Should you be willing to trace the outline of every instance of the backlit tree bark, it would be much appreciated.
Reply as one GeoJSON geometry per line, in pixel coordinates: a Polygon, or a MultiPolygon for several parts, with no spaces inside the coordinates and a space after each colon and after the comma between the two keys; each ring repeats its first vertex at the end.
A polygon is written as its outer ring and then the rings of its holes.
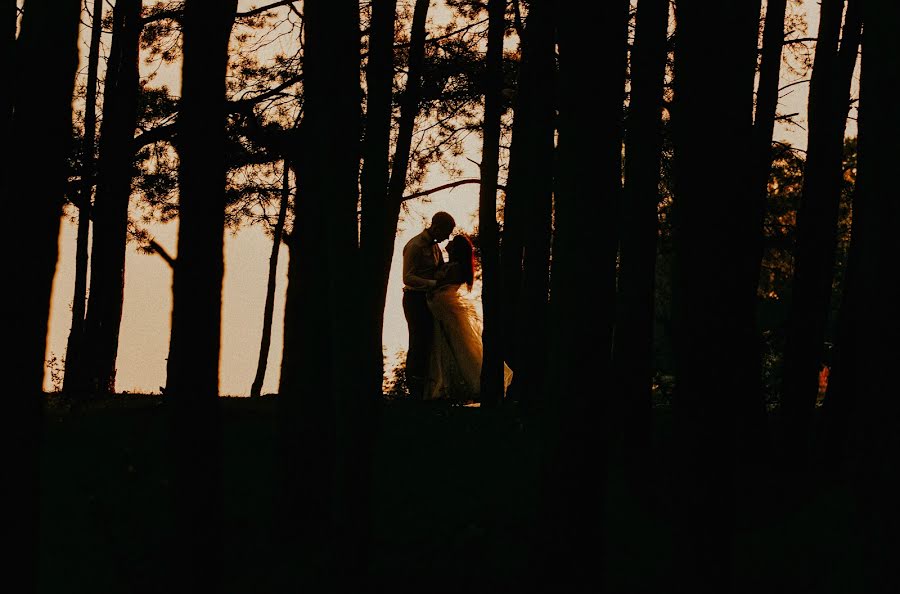
{"type": "Polygon", "coordinates": [[[546,389],[548,393],[546,442],[543,466],[539,554],[535,564],[542,587],[565,586],[602,591],[604,570],[603,521],[607,448],[606,413],[611,385],[600,379],[609,377],[615,288],[616,227],[615,212],[621,191],[621,157],[628,1],[583,4],[577,11],[558,3],[559,84],[558,159],[554,209],[555,221],[551,270],[551,328],[546,389]],[[586,71],[600,84],[589,94],[584,83],[586,71]]]}
{"type": "Polygon", "coordinates": [[[508,181],[505,195],[501,255],[503,299],[503,345],[504,359],[516,372],[517,398],[532,402],[541,395],[544,378],[549,288],[555,118],[554,80],[556,75],[555,54],[555,30],[552,3],[545,0],[531,2],[522,44],[522,54],[517,86],[508,181]]]}
{"type": "Polygon", "coordinates": [[[383,378],[383,319],[386,291],[382,281],[385,265],[386,246],[393,247],[393,235],[387,236],[388,190],[390,179],[389,155],[392,112],[392,95],[394,71],[393,58],[394,25],[396,20],[396,0],[381,0],[372,3],[372,21],[369,39],[368,62],[366,68],[366,112],[361,181],[361,230],[362,286],[367,293],[363,306],[366,310],[363,325],[366,334],[363,373],[367,389],[375,398],[381,394],[383,378]]]}
{"type": "Polygon", "coordinates": [[[675,197],[674,226],[676,257],[673,296],[677,385],[674,404],[679,466],[677,492],[680,515],[676,526],[678,591],[729,592],[731,587],[735,462],[741,460],[746,441],[748,412],[761,403],[761,396],[752,386],[758,369],[746,354],[756,343],[756,285],[748,283],[743,265],[750,246],[757,245],[760,229],[754,224],[752,195],[753,83],[756,64],[760,2],[737,0],[721,3],[714,12],[706,2],[683,0],[676,4],[675,104],[672,109],[675,140],[675,197]],[[711,151],[706,133],[713,121],[718,135],[729,140],[730,151],[711,151]],[[718,27],[731,32],[710,52],[708,34],[718,27]]]}
{"type": "Polygon", "coordinates": [[[90,289],[83,341],[83,350],[73,369],[76,394],[106,394],[115,392],[116,361],[123,304],[128,212],[133,174],[133,153],[131,148],[135,132],[139,92],[139,47],[141,28],[141,0],[118,0],[114,10],[113,40],[104,88],[104,102],[99,151],[97,192],[92,210],[93,228],[90,289]]]}
{"type": "Polygon", "coordinates": [[[96,116],[98,72],[102,23],[103,5],[102,1],[95,1],[93,8],[92,25],[88,59],[88,69],[85,102],[84,131],[81,155],[81,181],[78,193],[78,223],[76,245],[75,283],[72,305],[72,321],[66,349],[66,372],[64,378],[63,391],[68,393],[78,389],[75,375],[81,367],[80,361],[82,355],[87,293],[87,280],[89,257],[89,239],[91,219],[91,204],[96,172],[96,116]]]}
{"type": "Polygon", "coordinates": [[[256,374],[250,392],[250,396],[260,396],[265,377],[271,342],[272,321],[274,313],[274,304],[278,264],[290,194],[290,166],[286,159],[283,165],[283,180],[281,197],[277,222],[273,230],[273,245],[269,263],[268,278],[263,320],[262,336],[256,374]]]}
{"type": "Polygon", "coordinates": [[[22,591],[36,591],[38,583],[38,550],[40,486],[39,470],[44,368],[51,293],[58,255],[58,239],[68,171],[66,166],[72,131],[72,102],[78,52],[77,39],[80,10],[80,0],[28,0],[15,50],[15,66],[3,93],[11,93],[13,103],[12,138],[21,139],[7,155],[8,163],[2,179],[2,200],[21,205],[21,213],[28,222],[27,243],[20,243],[18,234],[4,234],[4,249],[15,255],[16,263],[8,269],[7,286],[14,288],[17,305],[4,334],[9,345],[4,368],[9,390],[2,432],[5,471],[10,488],[4,533],[16,544],[8,552],[6,581],[22,591]]]}
{"type": "MultiPolygon", "coordinates": [[[[421,89],[424,66],[425,48],[427,34],[426,25],[430,0],[416,0],[411,26],[406,85],[399,104],[400,115],[393,158],[391,164],[387,195],[383,217],[372,208],[363,207],[368,213],[364,212],[362,222],[362,245],[363,271],[380,271],[373,302],[366,308],[367,318],[364,323],[373,336],[377,334],[379,342],[377,346],[380,360],[381,352],[380,342],[383,331],[383,317],[392,262],[393,250],[401,207],[406,189],[414,125],[420,110],[421,89]],[[383,227],[378,228],[379,220],[383,227]]],[[[371,351],[368,356],[374,359],[375,342],[370,338],[371,351]]],[[[378,173],[373,172],[366,184],[378,178],[378,173]]]]}
{"type": "Polygon", "coordinates": [[[851,79],[857,60],[861,28],[861,0],[848,0],[846,16],[841,36],[843,0],[823,0],[808,107],[809,136],[802,197],[797,217],[797,241],[794,257],[794,275],[785,358],[784,379],[781,404],[783,453],[786,463],[804,466],[808,452],[809,429],[818,389],[818,378],[824,352],[825,331],[830,309],[840,200],[844,135],[849,107],[851,79]]]}
{"type": "Polygon", "coordinates": [[[184,10],[183,39],[182,96],[178,117],[179,187],[178,253],[174,268],[172,326],[167,372],[166,396],[172,415],[173,455],[177,540],[174,544],[176,564],[187,591],[220,591],[222,551],[221,432],[218,393],[222,295],[226,133],[225,100],[229,41],[238,0],[210,2],[187,0],[184,10]]]}
{"type": "Polygon", "coordinates": [[[360,155],[359,6],[352,1],[314,0],[305,3],[304,108],[302,158],[298,179],[299,188],[294,236],[298,239],[292,253],[293,274],[289,273],[285,359],[282,368],[282,436],[286,459],[285,474],[290,530],[296,529],[303,572],[309,580],[340,579],[351,592],[365,565],[368,528],[367,509],[371,450],[373,394],[365,392],[357,370],[362,363],[363,336],[360,328],[358,222],[358,176],[360,155]]]}
{"type": "Polygon", "coordinates": [[[900,84],[900,65],[898,60],[896,24],[900,19],[900,8],[897,4],[871,1],[863,5],[865,28],[863,46],[859,123],[858,191],[854,201],[853,235],[860,253],[856,261],[854,288],[856,292],[855,322],[845,335],[851,342],[848,360],[851,370],[851,397],[856,401],[852,411],[852,458],[856,463],[854,477],[863,531],[864,579],[859,589],[878,594],[896,592],[900,586],[896,570],[897,489],[894,479],[900,439],[896,426],[900,405],[896,396],[896,375],[890,372],[897,360],[897,338],[900,333],[900,317],[896,314],[900,293],[896,279],[898,251],[896,235],[900,220],[900,206],[896,198],[896,145],[900,132],[900,117],[896,108],[895,90],[900,84]],[[857,219],[857,210],[863,210],[862,220],[857,219]]]}
{"type": "Polygon", "coordinates": [[[506,27],[505,16],[506,0],[488,0],[489,24],[486,63],[484,78],[484,117],[482,127],[483,138],[479,200],[479,240],[481,251],[482,277],[483,330],[482,339],[484,347],[480,394],[482,406],[497,406],[503,397],[502,310],[499,261],[499,232],[496,212],[501,118],[503,109],[501,92],[503,83],[503,43],[506,27]]]}
{"type": "Polygon", "coordinates": [[[625,422],[626,455],[633,456],[627,468],[639,473],[647,473],[644,457],[649,447],[653,356],[654,299],[657,249],[659,189],[661,167],[663,88],[668,47],[667,40],[669,0],[641,0],[637,7],[635,40],[631,56],[631,95],[626,123],[624,172],[625,178],[619,246],[619,271],[614,352],[615,368],[625,422]]]}

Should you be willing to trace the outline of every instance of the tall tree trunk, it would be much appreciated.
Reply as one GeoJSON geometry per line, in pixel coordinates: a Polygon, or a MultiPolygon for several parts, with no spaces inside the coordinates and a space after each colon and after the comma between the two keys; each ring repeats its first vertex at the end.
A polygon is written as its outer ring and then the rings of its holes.
{"type": "MultiPolygon", "coordinates": [[[[18,17],[17,0],[6,0],[7,7],[4,14],[2,59],[3,72],[12,72],[14,67],[14,58],[18,17]]],[[[13,89],[12,85],[6,85],[0,96],[3,122],[3,129],[2,136],[5,146],[11,131],[13,108],[13,89]]],[[[6,165],[4,165],[4,177],[6,165]]]]}
{"type": "Polygon", "coordinates": [[[82,146],[81,181],[78,193],[78,206],[79,212],[76,245],[76,256],[75,279],[72,307],[72,320],[66,350],[63,391],[68,393],[76,389],[78,384],[74,376],[82,367],[80,363],[82,353],[87,293],[87,280],[89,257],[89,243],[92,195],[95,179],[96,163],[96,107],[100,46],[102,27],[103,1],[95,1],[93,7],[92,25],[88,59],[88,70],[85,102],[84,133],[82,146]]]}
{"type": "MultiPolygon", "coordinates": [[[[763,242],[763,228],[768,196],[768,186],[772,165],[772,141],[778,101],[786,9],[786,0],[771,0],[767,2],[754,118],[752,154],[753,164],[749,199],[752,205],[748,221],[752,228],[748,241],[740,255],[748,299],[752,299],[754,313],[758,302],[758,291],[764,247],[763,242]]],[[[767,414],[762,399],[753,398],[744,402],[745,406],[739,414],[743,426],[739,443],[741,458],[763,464],[769,457],[771,444],[768,433],[767,414]]],[[[743,344],[744,350],[733,355],[746,363],[745,390],[748,394],[762,393],[761,336],[755,332],[752,339],[743,344]]]]}
{"type": "Polygon", "coordinates": [[[505,36],[506,24],[505,20],[506,0],[488,0],[489,25],[484,86],[484,118],[482,127],[483,137],[479,200],[479,238],[482,264],[483,344],[484,348],[480,392],[481,406],[497,406],[503,398],[503,370],[501,280],[499,264],[499,231],[497,219],[497,195],[500,135],[501,131],[503,74],[503,43],[505,36]]]}
{"type": "MultiPolygon", "coordinates": [[[[754,214],[754,224],[762,227],[765,213],[765,206],[768,193],[768,184],[772,166],[772,140],[777,109],[781,66],[785,32],[784,33],[787,0],[769,0],[767,3],[759,75],[754,123],[754,140],[753,149],[755,162],[753,184],[755,209],[754,214]]],[[[749,272],[750,281],[754,286],[758,286],[763,247],[760,245],[753,266],[749,272]]]]}
{"type": "Polygon", "coordinates": [[[896,375],[890,372],[897,359],[897,337],[900,333],[900,321],[896,310],[900,295],[896,281],[898,251],[896,235],[900,222],[900,206],[896,198],[896,145],[900,132],[900,119],[896,107],[895,90],[900,82],[900,67],[897,57],[896,23],[900,21],[900,9],[897,4],[872,1],[863,5],[865,26],[860,96],[858,182],[853,225],[854,241],[859,240],[855,285],[857,303],[855,324],[849,333],[853,346],[851,353],[853,412],[853,457],[856,462],[854,478],[864,537],[865,581],[860,584],[860,590],[877,594],[899,591],[900,583],[896,570],[896,541],[898,521],[897,499],[900,495],[894,479],[900,445],[896,424],[900,410],[896,392],[896,375]],[[864,209],[862,225],[857,227],[856,210],[864,209]]]}
{"type": "Polygon", "coordinates": [[[268,357],[270,348],[275,295],[277,280],[277,269],[290,193],[290,169],[289,162],[284,160],[283,182],[280,207],[277,221],[273,231],[273,247],[270,257],[266,297],[260,350],[256,375],[251,388],[250,395],[254,397],[260,396],[266,373],[268,357]]]}
{"type": "Polygon", "coordinates": [[[96,195],[92,211],[93,229],[90,288],[87,315],[85,320],[82,357],[77,362],[84,366],[74,368],[75,391],[81,395],[113,393],[115,389],[116,361],[124,293],[124,276],[128,215],[133,173],[133,141],[136,124],[139,84],[139,49],[141,26],[141,0],[118,0],[114,10],[113,40],[104,90],[104,110],[99,149],[99,174],[96,195]]]}
{"type": "Polygon", "coordinates": [[[546,344],[551,234],[555,116],[554,80],[555,76],[555,37],[554,16],[551,3],[546,0],[537,0],[531,3],[522,45],[522,55],[518,79],[501,245],[504,359],[516,372],[517,398],[527,402],[539,398],[542,391],[546,361],[543,356],[546,344]]]}
{"type": "Polygon", "coordinates": [[[603,590],[604,552],[603,510],[606,479],[607,436],[605,412],[610,390],[601,379],[609,376],[615,291],[616,207],[621,191],[621,157],[628,1],[585,4],[576,11],[558,4],[559,84],[558,159],[554,209],[555,219],[551,277],[551,330],[549,347],[547,429],[543,467],[539,554],[536,565],[542,588],[556,587],[603,590]],[[584,93],[584,72],[601,83],[597,93],[584,93]]]}
{"type": "Polygon", "coordinates": [[[669,0],[641,0],[637,7],[635,40],[631,58],[631,95],[626,123],[624,172],[625,176],[619,249],[619,271],[614,352],[615,369],[624,417],[627,462],[626,471],[635,471],[634,476],[646,476],[651,426],[651,398],[653,367],[653,334],[655,315],[654,301],[658,223],[659,187],[661,172],[663,88],[667,55],[669,0]]]}
{"type": "Polygon", "coordinates": [[[222,293],[226,134],[225,99],[229,41],[238,0],[212,2],[186,0],[183,21],[182,95],[179,112],[179,212],[178,253],[173,276],[173,309],[166,392],[172,416],[173,458],[177,538],[174,555],[186,588],[193,591],[219,591],[222,559],[221,442],[220,412],[218,399],[222,293]]]}
{"type": "Polygon", "coordinates": [[[743,265],[750,246],[757,246],[759,229],[754,223],[752,196],[748,188],[752,177],[753,91],[761,2],[731,1],[712,12],[705,3],[685,1],[676,3],[677,31],[674,114],[676,162],[675,179],[675,227],[676,263],[673,294],[677,383],[675,418],[679,449],[678,494],[681,514],[676,531],[680,591],[729,592],[732,584],[732,519],[734,515],[734,466],[741,440],[746,413],[762,397],[752,387],[757,369],[745,352],[757,341],[755,324],[756,286],[747,283],[743,265]],[[730,143],[730,151],[712,150],[702,131],[711,121],[730,143]],[[714,54],[709,52],[708,33],[721,26],[730,32],[714,54]],[[709,85],[709,72],[716,72],[716,86],[709,85]]]}
{"type": "MultiPolygon", "coordinates": [[[[379,331],[383,330],[383,317],[393,253],[393,249],[403,197],[406,189],[414,125],[420,109],[421,87],[424,68],[425,46],[427,34],[426,25],[430,0],[416,0],[410,34],[410,42],[407,62],[408,66],[406,86],[400,101],[400,116],[398,124],[397,138],[392,161],[385,214],[383,235],[380,241],[380,264],[377,268],[381,270],[380,292],[377,296],[377,304],[373,309],[377,314],[377,320],[379,331]]],[[[378,247],[370,243],[371,247],[363,247],[364,256],[378,247]]]]}
{"type": "Polygon", "coordinates": [[[852,203],[852,227],[847,264],[843,281],[843,290],[836,323],[836,332],[833,362],[829,372],[826,393],[823,405],[823,446],[816,457],[817,468],[842,472],[847,460],[846,445],[852,417],[856,410],[857,403],[854,393],[858,374],[856,362],[857,345],[855,338],[861,314],[860,279],[864,265],[862,240],[868,234],[870,211],[863,195],[860,176],[857,174],[852,203]]]}
{"type": "Polygon", "coordinates": [[[14,106],[11,137],[19,140],[8,154],[8,167],[4,170],[1,199],[8,204],[21,204],[28,227],[28,243],[19,243],[15,234],[5,234],[4,249],[17,258],[6,279],[17,303],[4,337],[11,347],[5,359],[4,374],[8,382],[8,407],[3,416],[3,450],[11,500],[7,507],[5,532],[14,544],[7,558],[9,570],[4,579],[21,591],[35,592],[38,584],[38,517],[40,496],[39,469],[44,369],[51,295],[58,254],[58,236],[68,174],[67,163],[72,131],[72,103],[78,52],[77,41],[80,10],[80,0],[28,0],[16,49],[15,66],[7,84],[14,106]]]}
{"type": "Polygon", "coordinates": [[[394,74],[393,55],[394,26],[396,19],[396,0],[381,0],[372,3],[372,22],[370,30],[368,60],[366,71],[366,101],[365,136],[363,146],[363,164],[361,178],[361,282],[365,291],[363,327],[366,336],[363,374],[366,390],[375,395],[381,395],[384,369],[383,350],[383,318],[385,299],[382,293],[382,276],[384,268],[385,246],[393,246],[393,235],[388,237],[385,231],[387,226],[385,218],[388,212],[389,163],[393,78],[394,74]]]}
{"type": "Polygon", "coordinates": [[[350,592],[365,566],[368,519],[367,515],[374,395],[363,390],[358,374],[350,372],[363,363],[358,296],[359,287],[357,229],[360,116],[359,56],[359,10],[357,2],[316,0],[305,3],[304,114],[304,145],[297,216],[297,266],[289,283],[305,282],[304,288],[289,286],[289,301],[286,313],[286,335],[290,332],[293,350],[283,365],[281,398],[285,403],[283,429],[295,432],[288,443],[288,473],[302,473],[292,479],[289,505],[297,507],[291,514],[292,521],[302,528],[300,550],[309,578],[343,579],[350,592]]]}
{"type": "Polygon", "coordinates": [[[818,389],[818,378],[823,356],[826,327],[829,316],[836,250],[845,127],[849,108],[850,84],[857,59],[861,27],[861,0],[849,0],[842,38],[838,48],[838,37],[841,27],[843,0],[823,0],[808,108],[809,136],[801,202],[797,217],[797,241],[794,257],[794,275],[785,358],[784,383],[781,406],[783,459],[793,467],[805,465],[808,452],[809,429],[818,389]]]}

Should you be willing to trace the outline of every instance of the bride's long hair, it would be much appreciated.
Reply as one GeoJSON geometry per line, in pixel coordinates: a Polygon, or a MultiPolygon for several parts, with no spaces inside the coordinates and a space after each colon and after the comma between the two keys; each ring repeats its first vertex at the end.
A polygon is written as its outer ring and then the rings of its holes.
{"type": "Polygon", "coordinates": [[[452,238],[447,250],[452,252],[451,261],[459,264],[463,282],[467,285],[468,290],[471,291],[473,286],[475,266],[475,252],[473,244],[467,235],[461,233],[452,238]],[[449,250],[452,245],[453,250],[449,250]]]}

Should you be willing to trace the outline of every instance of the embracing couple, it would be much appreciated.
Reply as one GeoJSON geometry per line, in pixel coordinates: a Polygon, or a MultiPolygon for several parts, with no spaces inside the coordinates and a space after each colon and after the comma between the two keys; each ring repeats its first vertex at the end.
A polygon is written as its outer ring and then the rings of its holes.
{"type": "MultiPolygon", "coordinates": [[[[458,294],[462,284],[471,290],[475,274],[474,246],[465,234],[460,233],[452,237],[446,247],[449,261],[445,262],[439,243],[449,239],[455,228],[455,220],[447,212],[438,212],[433,216],[430,226],[408,242],[403,249],[403,307],[409,330],[409,346],[406,368],[406,375],[412,398],[422,400],[447,399],[461,402],[478,400],[483,352],[480,320],[472,305],[458,294]]],[[[512,378],[512,371],[504,364],[504,388],[508,387],[512,378]]]]}

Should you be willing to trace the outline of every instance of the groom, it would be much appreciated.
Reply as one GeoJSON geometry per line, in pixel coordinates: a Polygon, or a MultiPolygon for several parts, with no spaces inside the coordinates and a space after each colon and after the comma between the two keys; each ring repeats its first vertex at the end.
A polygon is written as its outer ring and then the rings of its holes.
{"type": "Polygon", "coordinates": [[[426,301],[427,292],[437,287],[438,283],[435,279],[435,274],[438,268],[443,262],[443,254],[438,244],[448,239],[455,227],[455,221],[447,212],[437,212],[432,218],[430,226],[409,241],[403,249],[403,307],[409,330],[409,347],[406,366],[406,375],[412,399],[423,400],[429,359],[433,337],[433,319],[426,301]]]}

